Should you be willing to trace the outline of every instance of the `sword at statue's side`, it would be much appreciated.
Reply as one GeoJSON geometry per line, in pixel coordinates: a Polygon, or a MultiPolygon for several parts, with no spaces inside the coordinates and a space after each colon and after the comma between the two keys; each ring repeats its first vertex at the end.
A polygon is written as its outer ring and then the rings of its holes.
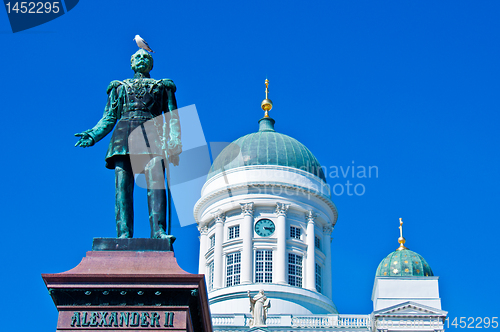
{"type": "Polygon", "coordinates": [[[169,125],[164,117],[163,113],[161,116],[163,124],[163,126],[158,126],[157,119],[155,116],[153,119],[155,128],[157,129],[157,133],[160,139],[161,143],[162,157],[164,165],[165,171],[165,183],[167,199],[167,205],[166,209],[167,217],[167,227],[166,231],[167,235],[171,235],[171,194],[169,182],[170,180],[169,163],[168,154],[167,149],[168,151],[168,143],[166,137],[166,132],[170,132],[166,126],[169,125]]]}
{"type": "MultiPolygon", "coordinates": [[[[173,166],[178,166],[179,160],[179,155],[182,151],[182,144],[180,141],[180,128],[177,108],[165,114],[165,119],[163,119],[163,129],[161,133],[159,133],[162,147],[162,157],[164,161],[166,183],[167,205],[167,234],[171,236],[172,208],[172,196],[170,188],[170,161],[175,165],[173,166]],[[170,132],[172,132],[171,123],[173,121],[175,127],[179,129],[179,133],[174,133],[177,137],[177,141],[171,142],[170,132]],[[170,117],[174,115],[173,119],[170,117]]],[[[174,104],[175,108],[176,104],[174,104]]]]}
{"type": "Polygon", "coordinates": [[[156,118],[154,118],[156,128],[160,131],[161,127],[161,133],[159,132],[162,148],[162,157],[164,161],[166,182],[167,206],[167,234],[171,236],[172,208],[172,197],[170,187],[170,173],[169,166],[170,162],[177,166],[179,165],[179,156],[182,151],[181,134],[180,124],[175,93],[176,88],[170,80],[161,80],[166,82],[167,87],[166,92],[168,103],[166,112],[164,111],[161,117],[163,121],[163,126],[157,126],[156,118]]]}
{"type": "Polygon", "coordinates": [[[167,235],[171,235],[171,228],[172,220],[171,215],[172,207],[171,205],[172,203],[170,185],[170,180],[169,163],[167,155],[164,150],[163,155],[164,153],[164,159],[166,162],[165,170],[166,176],[166,181],[167,201],[167,235]]]}

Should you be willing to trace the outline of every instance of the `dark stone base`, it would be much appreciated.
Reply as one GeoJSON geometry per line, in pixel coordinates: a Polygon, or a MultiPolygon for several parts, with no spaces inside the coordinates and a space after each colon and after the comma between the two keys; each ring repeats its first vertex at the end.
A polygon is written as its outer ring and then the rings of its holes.
{"type": "Polygon", "coordinates": [[[204,276],[199,274],[191,274],[184,271],[179,267],[172,251],[164,250],[153,250],[162,247],[155,244],[163,242],[172,245],[168,240],[144,239],[94,239],[94,251],[89,251],[78,266],[66,272],[54,274],[41,274],[59,313],[57,332],[78,332],[96,330],[137,332],[137,330],[154,330],[186,332],[212,332],[212,327],[204,276]],[[145,243],[141,251],[131,251],[132,246],[145,243]]]}
{"type": "Polygon", "coordinates": [[[129,238],[125,239],[113,238],[94,238],[93,243],[92,250],[95,251],[173,251],[173,243],[176,238],[171,235],[165,239],[137,238],[129,238]]]}

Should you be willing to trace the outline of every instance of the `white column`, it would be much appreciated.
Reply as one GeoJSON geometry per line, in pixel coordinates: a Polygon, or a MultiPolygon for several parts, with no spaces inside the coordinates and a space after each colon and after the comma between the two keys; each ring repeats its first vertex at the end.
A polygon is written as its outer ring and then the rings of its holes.
{"type": "Polygon", "coordinates": [[[273,282],[280,284],[288,284],[286,278],[287,264],[286,241],[287,240],[286,231],[287,226],[286,223],[286,216],[288,209],[290,205],[278,202],[276,207],[277,221],[276,225],[277,247],[275,256],[274,261],[273,282]]]}
{"type": "Polygon", "coordinates": [[[306,233],[307,255],[306,260],[305,283],[305,288],[311,290],[316,291],[315,278],[315,266],[316,262],[315,257],[315,227],[314,220],[316,216],[313,211],[309,211],[306,215],[307,225],[306,233]]]}
{"type": "Polygon", "coordinates": [[[206,274],[206,258],[205,256],[208,248],[207,247],[207,238],[208,230],[207,226],[201,226],[199,227],[200,235],[200,245],[199,266],[199,274],[206,274]]]}
{"type": "Polygon", "coordinates": [[[327,296],[328,298],[332,299],[332,276],[331,253],[331,235],[333,227],[329,225],[323,228],[323,251],[326,257],[325,260],[325,266],[322,277],[323,286],[324,290],[323,294],[327,296]]]}
{"type": "Polygon", "coordinates": [[[215,237],[214,260],[214,279],[213,288],[217,289],[222,287],[223,263],[222,251],[223,237],[223,226],[225,219],[225,214],[219,210],[213,214],[215,221],[215,237]]]}
{"type": "Polygon", "coordinates": [[[242,211],[243,216],[243,220],[240,226],[240,236],[242,236],[242,240],[241,265],[241,284],[250,284],[253,280],[252,276],[253,256],[252,242],[253,234],[253,201],[248,203],[240,203],[242,211]]]}

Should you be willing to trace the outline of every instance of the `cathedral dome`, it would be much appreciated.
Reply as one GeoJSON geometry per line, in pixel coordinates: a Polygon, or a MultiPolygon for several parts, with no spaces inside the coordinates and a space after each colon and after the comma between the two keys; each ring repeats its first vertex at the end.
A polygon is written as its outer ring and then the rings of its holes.
{"type": "Polygon", "coordinates": [[[382,260],[377,269],[376,276],[426,276],[433,276],[433,273],[430,267],[424,258],[420,255],[406,248],[402,249],[399,249],[391,253],[385,258],[382,260]]]}
{"type": "Polygon", "coordinates": [[[276,132],[274,128],[275,121],[269,117],[264,117],[259,122],[259,131],[244,136],[236,140],[222,151],[215,160],[210,170],[207,180],[224,171],[244,166],[270,165],[285,166],[303,170],[316,176],[326,183],[325,175],[318,161],[308,148],[292,137],[276,132]]]}

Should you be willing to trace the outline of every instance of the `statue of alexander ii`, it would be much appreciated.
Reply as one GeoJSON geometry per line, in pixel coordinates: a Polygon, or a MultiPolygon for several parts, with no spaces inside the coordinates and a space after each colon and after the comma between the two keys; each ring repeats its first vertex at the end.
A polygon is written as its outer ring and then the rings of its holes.
{"type": "Polygon", "coordinates": [[[165,184],[165,168],[168,174],[168,162],[178,166],[179,155],[182,151],[181,134],[175,94],[176,87],[171,79],[154,80],[149,74],[153,67],[153,58],[147,51],[141,49],[131,56],[131,66],[135,77],[121,81],[112,81],[107,88],[108,98],[102,119],[91,129],[75,134],[79,139],[75,146],[90,147],[102,139],[114,129],[105,159],[107,168],[115,170],[115,207],[117,238],[132,238],[134,222],[133,203],[134,174],[144,173],[147,186],[147,195],[152,238],[169,239],[173,242],[174,237],[170,235],[170,217],[167,221],[167,191],[165,184]]]}

